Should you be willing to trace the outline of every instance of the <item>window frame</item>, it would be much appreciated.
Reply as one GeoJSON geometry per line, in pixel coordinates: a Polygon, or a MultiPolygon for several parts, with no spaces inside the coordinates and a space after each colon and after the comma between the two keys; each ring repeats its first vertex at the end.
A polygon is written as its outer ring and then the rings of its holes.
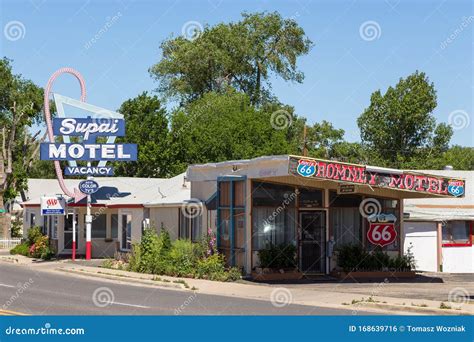
{"type": "MultiPolygon", "coordinates": [[[[450,248],[451,247],[472,247],[473,245],[473,233],[474,235],[473,228],[473,221],[463,220],[451,220],[453,221],[457,221],[468,222],[469,224],[469,240],[465,243],[460,243],[456,242],[450,243],[444,243],[443,240],[442,235],[441,238],[441,246],[450,248]]],[[[441,230],[441,236],[442,234],[443,236],[442,232],[441,230]]],[[[448,221],[448,223],[450,222],[452,221],[448,221]]],[[[443,227],[440,228],[443,229],[443,227]]]]}

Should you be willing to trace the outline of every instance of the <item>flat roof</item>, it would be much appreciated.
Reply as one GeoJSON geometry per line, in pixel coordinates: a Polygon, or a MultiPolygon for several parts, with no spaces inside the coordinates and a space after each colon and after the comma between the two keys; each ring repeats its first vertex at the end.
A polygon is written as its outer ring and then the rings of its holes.
{"type": "Polygon", "coordinates": [[[352,184],[364,187],[375,188],[381,188],[403,193],[402,198],[417,198],[421,196],[428,198],[434,198],[438,197],[449,198],[465,197],[466,187],[466,180],[458,175],[444,175],[434,172],[415,170],[403,170],[367,165],[349,163],[332,160],[327,160],[295,155],[277,155],[275,156],[265,156],[249,159],[190,165],[187,170],[187,178],[191,181],[215,181],[221,177],[242,176],[253,179],[271,179],[285,181],[289,181],[289,177],[295,177],[295,183],[303,182],[307,185],[313,181],[325,181],[340,184],[352,184]]]}

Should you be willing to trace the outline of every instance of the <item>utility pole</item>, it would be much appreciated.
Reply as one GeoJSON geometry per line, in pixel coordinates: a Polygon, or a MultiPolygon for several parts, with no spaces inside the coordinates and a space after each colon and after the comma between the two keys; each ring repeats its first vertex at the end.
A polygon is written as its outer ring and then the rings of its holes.
{"type": "Polygon", "coordinates": [[[303,133],[303,156],[307,156],[308,153],[307,148],[307,127],[305,123],[303,133]]]}

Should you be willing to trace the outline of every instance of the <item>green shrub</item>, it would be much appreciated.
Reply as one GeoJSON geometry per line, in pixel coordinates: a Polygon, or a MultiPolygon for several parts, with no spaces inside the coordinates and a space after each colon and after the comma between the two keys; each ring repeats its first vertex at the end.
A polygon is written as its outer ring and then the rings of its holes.
{"type": "Polygon", "coordinates": [[[36,226],[29,228],[27,235],[27,242],[28,246],[33,246],[31,245],[35,244],[37,239],[43,236],[43,234],[40,227],[36,226]]]}
{"type": "Polygon", "coordinates": [[[415,269],[414,257],[409,251],[406,255],[402,256],[391,257],[378,246],[374,251],[368,252],[361,246],[352,244],[348,244],[337,247],[337,263],[345,272],[358,271],[382,271],[387,269],[391,270],[404,271],[415,269]]]}
{"type": "Polygon", "coordinates": [[[292,244],[284,244],[276,245],[269,243],[266,248],[259,251],[258,250],[258,254],[260,262],[260,266],[264,268],[296,268],[296,247],[292,244]]]}
{"type": "Polygon", "coordinates": [[[136,272],[140,272],[141,260],[141,247],[139,243],[133,243],[129,259],[129,261],[127,269],[130,271],[136,272]]]}
{"type": "Polygon", "coordinates": [[[194,274],[197,261],[197,250],[191,241],[187,240],[176,240],[172,245],[171,250],[169,254],[169,263],[166,270],[170,275],[177,276],[192,277],[194,274]]]}
{"type": "Polygon", "coordinates": [[[27,243],[26,242],[22,242],[24,243],[19,244],[10,250],[10,254],[15,255],[19,255],[28,256],[29,254],[29,247],[27,243]]]}
{"type": "Polygon", "coordinates": [[[49,239],[46,235],[41,235],[36,239],[34,245],[30,246],[29,253],[31,257],[36,258],[40,258],[44,260],[48,260],[51,259],[54,254],[52,250],[50,249],[49,244],[49,239]]]}
{"type": "Polygon", "coordinates": [[[205,258],[199,259],[197,262],[196,273],[196,277],[206,279],[223,281],[227,280],[227,274],[225,268],[225,261],[223,256],[219,254],[215,254],[205,258]]]}

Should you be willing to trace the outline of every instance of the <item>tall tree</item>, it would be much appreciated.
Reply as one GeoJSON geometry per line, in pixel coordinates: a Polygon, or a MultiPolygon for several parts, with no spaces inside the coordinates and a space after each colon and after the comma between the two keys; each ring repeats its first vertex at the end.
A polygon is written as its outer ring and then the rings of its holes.
{"type": "Polygon", "coordinates": [[[224,94],[211,92],[204,95],[202,99],[196,100],[182,108],[176,110],[171,117],[171,144],[172,158],[175,162],[176,172],[183,172],[189,164],[251,158],[264,155],[295,153],[299,132],[292,131],[294,127],[302,127],[301,119],[297,118],[289,107],[274,105],[257,108],[251,104],[248,95],[231,90],[224,94]]]}
{"type": "Polygon", "coordinates": [[[370,105],[357,120],[361,133],[362,144],[368,149],[372,163],[394,167],[402,167],[413,164],[429,155],[434,158],[447,150],[452,133],[452,128],[443,123],[437,124],[432,113],[437,104],[436,92],[433,84],[429,80],[425,73],[417,71],[406,78],[401,78],[395,87],[389,87],[384,95],[378,90],[372,94],[370,105]]]}
{"type": "Polygon", "coordinates": [[[283,19],[279,13],[268,13],[242,14],[242,20],[237,22],[223,23],[205,29],[196,39],[189,40],[184,37],[171,38],[161,44],[163,56],[162,60],[150,68],[150,73],[160,84],[158,90],[164,97],[177,98],[183,103],[202,97],[206,92],[224,90],[228,86],[246,93],[253,104],[258,104],[270,96],[271,83],[269,78],[272,74],[289,81],[302,82],[304,75],[297,68],[297,57],[307,54],[312,44],[305,34],[304,30],[292,19],[283,19]]]}
{"type": "Polygon", "coordinates": [[[150,96],[146,91],[132,99],[127,100],[120,107],[119,112],[123,114],[127,124],[126,129],[126,137],[117,140],[120,141],[138,144],[138,160],[134,162],[121,162],[115,164],[116,175],[121,176],[152,177],[165,177],[170,176],[169,162],[168,135],[168,121],[165,110],[162,106],[157,96],[150,96]]]}
{"type": "Polygon", "coordinates": [[[0,62],[0,135],[1,141],[0,166],[0,223],[1,235],[5,236],[10,228],[10,214],[4,214],[5,210],[10,210],[9,206],[5,207],[5,202],[15,198],[20,193],[24,196],[23,192],[26,188],[27,184],[26,180],[30,169],[39,152],[39,142],[45,139],[45,134],[41,137],[39,132],[33,135],[28,132],[33,122],[41,120],[41,111],[43,103],[43,90],[32,82],[19,75],[13,74],[10,60],[3,58],[0,62]]]}

